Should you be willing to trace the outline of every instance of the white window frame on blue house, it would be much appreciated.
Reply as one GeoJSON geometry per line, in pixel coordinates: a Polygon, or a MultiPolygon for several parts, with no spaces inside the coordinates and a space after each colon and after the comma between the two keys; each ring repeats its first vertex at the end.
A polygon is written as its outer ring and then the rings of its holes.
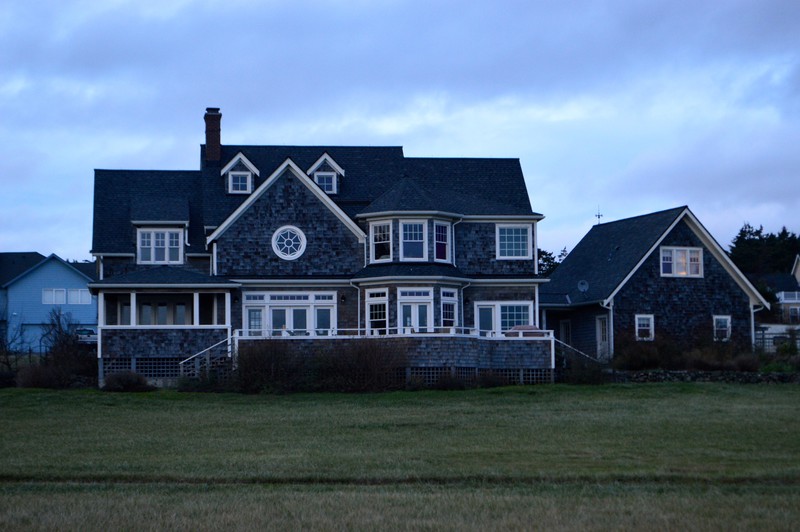
{"type": "Polygon", "coordinates": [[[369,226],[370,230],[370,263],[376,263],[391,262],[393,259],[393,234],[392,227],[393,225],[391,220],[382,220],[378,221],[370,222],[369,226]],[[380,258],[376,258],[375,248],[376,242],[375,243],[376,227],[388,226],[388,230],[386,234],[388,235],[388,242],[384,241],[379,242],[382,244],[388,244],[389,253],[388,257],[380,258]]]}
{"type": "Polygon", "coordinates": [[[365,329],[368,336],[377,335],[385,335],[389,334],[389,288],[377,288],[375,289],[369,289],[365,291],[365,311],[366,309],[365,322],[366,326],[365,329]],[[372,323],[372,311],[374,306],[377,309],[383,308],[384,317],[382,321],[384,322],[384,327],[373,328],[372,323]]]}
{"type": "Polygon", "coordinates": [[[442,328],[453,328],[458,327],[459,322],[458,305],[458,290],[455,288],[440,288],[440,323],[442,328]],[[448,305],[448,310],[452,305],[452,323],[445,323],[445,306],[448,305]]]}
{"type": "Polygon", "coordinates": [[[182,264],[184,261],[184,229],[156,227],[137,228],[137,264],[182,264]],[[157,234],[164,233],[164,260],[158,260],[155,258],[157,249],[157,234]],[[149,253],[149,258],[144,258],[144,235],[147,235],[149,244],[146,246],[149,253]],[[177,249],[178,256],[177,260],[171,260],[169,250],[171,249],[177,249]],[[177,246],[172,245],[171,235],[177,235],[177,246]]]}
{"type": "Polygon", "coordinates": [[[398,331],[404,334],[419,333],[433,333],[433,287],[399,287],[397,290],[397,319],[398,331]],[[403,321],[403,307],[409,307],[409,322],[403,321]],[[420,323],[419,318],[419,312],[420,308],[425,308],[425,323],[420,323]]]}
{"type": "Polygon", "coordinates": [[[322,190],[328,194],[338,194],[337,179],[337,174],[332,171],[318,171],[314,173],[314,181],[322,190]]]}
{"type": "Polygon", "coordinates": [[[337,292],[333,291],[318,292],[314,291],[281,291],[279,292],[248,292],[244,294],[242,316],[246,336],[328,336],[335,335],[338,327],[338,315],[337,292]],[[305,328],[298,328],[294,322],[297,316],[295,311],[305,311],[305,328]],[[274,321],[274,311],[285,310],[285,323],[279,327],[274,321]],[[257,329],[252,328],[251,311],[261,314],[261,326],[257,329]],[[325,325],[320,323],[320,311],[327,311],[329,324],[325,325]]]}
{"type": "Polygon", "coordinates": [[[704,276],[703,267],[703,249],[698,247],[685,247],[663,246],[660,251],[661,277],[678,277],[701,278],[704,276]]]}
{"type": "Polygon", "coordinates": [[[499,335],[517,325],[536,325],[534,322],[534,301],[529,301],[520,300],[518,301],[476,301],[474,304],[474,328],[481,336],[494,336],[499,335]],[[503,308],[507,309],[511,307],[523,307],[527,308],[528,319],[523,322],[516,323],[504,322],[503,317],[503,308]],[[493,325],[491,330],[480,330],[480,308],[492,308],[492,317],[493,325]]]}
{"type": "Polygon", "coordinates": [[[400,253],[400,260],[406,262],[428,261],[428,222],[424,219],[407,219],[405,220],[400,220],[399,225],[400,253]],[[408,240],[409,243],[421,243],[422,256],[408,256],[406,252],[405,226],[418,225],[422,227],[422,231],[421,240],[408,240]]]}
{"type": "Polygon", "coordinates": [[[496,260],[531,260],[533,257],[533,247],[532,228],[531,224],[514,224],[496,223],[496,260]],[[516,233],[520,230],[524,230],[525,242],[525,248],[524,253],[517,252],[508,246],[518,243],[522,241],[504,243],[504,240],[508,238],[508,234],[504,237],[503,233],[507,230],[512,230],[516,233]],[[513,254],[508,251],[515,251],[513,254]]]}

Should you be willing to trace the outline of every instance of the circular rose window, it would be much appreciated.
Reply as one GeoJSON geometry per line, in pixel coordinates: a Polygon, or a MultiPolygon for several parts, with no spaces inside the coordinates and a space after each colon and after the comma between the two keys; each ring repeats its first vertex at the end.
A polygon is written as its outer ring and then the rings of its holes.
{"type": "Polygon", "coordinates": [[[305,250],[306,244],[306,238],[303,232],[295,226],[284,226],[275,231],[272,238],[272,247],[275,253],[281,258],[287,260],[294,260],[301,256],[305,250]]]}

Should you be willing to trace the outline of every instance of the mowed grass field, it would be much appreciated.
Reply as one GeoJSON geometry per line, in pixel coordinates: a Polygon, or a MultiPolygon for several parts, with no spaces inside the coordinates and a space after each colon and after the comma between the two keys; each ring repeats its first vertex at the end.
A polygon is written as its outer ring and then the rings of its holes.
{"type": "Polygon", "coordinates": [[[640,385],[514,387],[453,392],[405,392],[359,395],[325,394],[274,396],[176,393],[112,394],[95,391],[0,390],[0,530],[72,529],[76,530],[159,529],[201,530],[314,529],[624,529],[793,530],[800,524],[800,387],[791,385],[652,384],[640,385]]]}

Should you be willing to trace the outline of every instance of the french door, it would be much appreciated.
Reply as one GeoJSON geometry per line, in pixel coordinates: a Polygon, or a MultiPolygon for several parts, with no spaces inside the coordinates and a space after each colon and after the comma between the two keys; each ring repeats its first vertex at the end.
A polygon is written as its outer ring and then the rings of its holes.
{"type": "Polygon", "coordinates": [[[432,305],[429,303],[401,303],[400,310],[401,327],[404,334],[417,333],[426,333],[431,331],[431,320],[432,314],[431,309],[432,305]]]}

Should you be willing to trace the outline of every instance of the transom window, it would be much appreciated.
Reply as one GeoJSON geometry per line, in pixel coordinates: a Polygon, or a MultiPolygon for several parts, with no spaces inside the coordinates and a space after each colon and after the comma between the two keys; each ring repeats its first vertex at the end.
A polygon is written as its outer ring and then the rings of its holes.
{"type": "Polygon", "coordinates": [[[449,243],[450,239],[449,237],[450,233],[450,223],[434,222],[434,238],[435,242],[434,246],[435,254],[435,260],[437,261],[450,262],[450,247],[449,243]]]}
{"type": "Polygon", "coordinates": [[[333,172],[314,172],[314,179],[318,186],[325,192],[329,194],[336,194],[337,192],[336,174],[333,172]]]}
{"type": "Polygon", "coordinates": [[[636,339],[639,341],[650,341],[654,339],[654,315],[635,315],[636,333],[636,339]]]}
{"type": "Polygon", "coordinates": [[[229,187],[228,186],[229,193],[240,194],[249,194],[252,190],[252,175],[250,172],[232,171],[228,173],[229,187]]]}
{"type": "Polygon", "coordinates": [[[138,229],[138,262],[144,264],[174,264],[183,262],[183,230],[152,230],[138,229]]]}
{"type": "Polygon", "coordinates": [[[401,260],[427,260],[427,248],[426,244],[427,236],[427,224],[423,221],[401,221],[400,225],[401,233],[401,260]]]}
{"type": "Polygon", "coordinates": [[[272,247],[274,252],[281,258],[285,260],[294,260],[300,257],[304,253],[306,246],[306,238],[303,232],[299,228],[292,226],[284,226],[275,231],[272,238],[272,247]]]}
{"type": "Polygon", "coordinates": [[[391,221],[381,222],[370,224],[371,244],[371,262],[392,261],[391,221]]]}
{"type": "Polygon", "coordinates": [[[714,341],[728,341],[731,336],[731,317],[726,315],[717,315],[713,316],[714,336],[714,341]]]}
{"type": "Polygon", "coordinates": [[[703,277],[702,256],[702,248],[661,247],[661,275],[665,277],[703,277]]]}
{"type": "Polygon", "coordinates": [[[532,231],[530,225],[496,225],[496,259],[532,259],[532,231]]]}

